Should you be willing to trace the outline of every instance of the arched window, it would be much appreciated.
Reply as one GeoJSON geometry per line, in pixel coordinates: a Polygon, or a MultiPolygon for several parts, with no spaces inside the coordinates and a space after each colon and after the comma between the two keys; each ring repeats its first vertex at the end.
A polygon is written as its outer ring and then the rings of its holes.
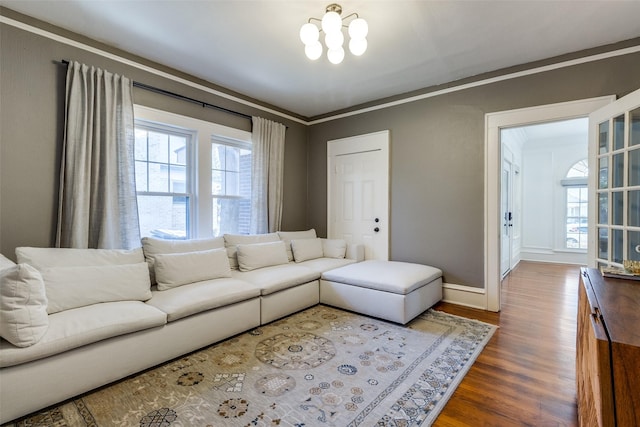
{"type": "Polygon", "coordinates": [[[565,177],[569,178],[588,178],[588,163],[586,159],[583,159],[572,166],[565,177]]]}
{"type": "Polygon", "coordinates": [[[586,250],[588,242],[588,163],[585,158],[572,166],[567,173],[565,178],[561,182],[565,188],[566,198],[566,248],[586,250]]]}

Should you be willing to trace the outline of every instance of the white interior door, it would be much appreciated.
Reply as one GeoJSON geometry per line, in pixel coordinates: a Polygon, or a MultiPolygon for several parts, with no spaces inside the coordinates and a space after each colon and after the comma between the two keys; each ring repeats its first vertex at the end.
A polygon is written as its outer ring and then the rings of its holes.
{"type": "Polygon", "coordinates": [[[364,244],[366,259],[389,260],[389,131],[384,131],[331,141],[328,142],[328,237],[344,239],[350,243],[364,244]]]}
{"type": "Polygon", "coordinates": [[[589,115],[589,229],[588,262],[591,267],[606,266],[622,267],[624,260],[640,260],[640,88],[630,94],[594,112],[589,115]]]}

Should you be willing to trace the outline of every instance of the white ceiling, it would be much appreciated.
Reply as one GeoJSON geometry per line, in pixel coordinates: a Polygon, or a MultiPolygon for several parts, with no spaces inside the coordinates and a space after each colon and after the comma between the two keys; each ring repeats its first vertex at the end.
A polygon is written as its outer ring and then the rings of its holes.
{"type": "Polygon", "coordinates": [[[253,98],[306,117],[313,117],[367,102],[499,69],[633,38],[640,36],[640,1],[548,1],[528,0],[410,1],[342,0],[343,16],[355,11],[369,23],[368,50],[362,57],[353,57],[348,51],[342,64],[330,64],[325,56],[314,62],[307,59],[297,31],[311,17],[321,17],[331,0],[29,0],[0,0],[0,5],[185,72],[253,98]]]}

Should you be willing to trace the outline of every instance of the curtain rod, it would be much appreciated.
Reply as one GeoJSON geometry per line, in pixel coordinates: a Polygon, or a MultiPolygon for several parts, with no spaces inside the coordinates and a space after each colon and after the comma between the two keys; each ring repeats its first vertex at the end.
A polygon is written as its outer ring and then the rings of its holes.
{"type": "MultiPolygon", "coordinates": [[[[204,108],[205,107],[214,109],[231,114],[245,118],[252,121],[252,116],[223,107],[212,104],[179,94],[159,88],[142,83],[133,81],[133,87],[135,87],[174,98],[193,103],[200,105],[204,108]]],[[[61,60],[62,64],[67,65],[71,62],[67,60],[61,60]]]]}

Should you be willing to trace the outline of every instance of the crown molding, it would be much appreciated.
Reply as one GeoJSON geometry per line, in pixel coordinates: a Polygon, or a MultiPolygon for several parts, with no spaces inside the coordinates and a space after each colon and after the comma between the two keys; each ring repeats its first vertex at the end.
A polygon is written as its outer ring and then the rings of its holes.
{"type": "Polygon", "coordinates": [[[516,72],[509,73],[468,83],[453,86],[418,95],[410,96],[400,99],[325,117],[313,120],[306,120],[286,114],[191,81],[106,51],[16,20],[0,15],[0,22],[51,39],[110,59],[203,91],[304,125],[311,126],[374,111],[380,110],[468,89],[541,73],[596,61],[640,52],[640,45],[633,46],[555,63],[516,72]]]}

